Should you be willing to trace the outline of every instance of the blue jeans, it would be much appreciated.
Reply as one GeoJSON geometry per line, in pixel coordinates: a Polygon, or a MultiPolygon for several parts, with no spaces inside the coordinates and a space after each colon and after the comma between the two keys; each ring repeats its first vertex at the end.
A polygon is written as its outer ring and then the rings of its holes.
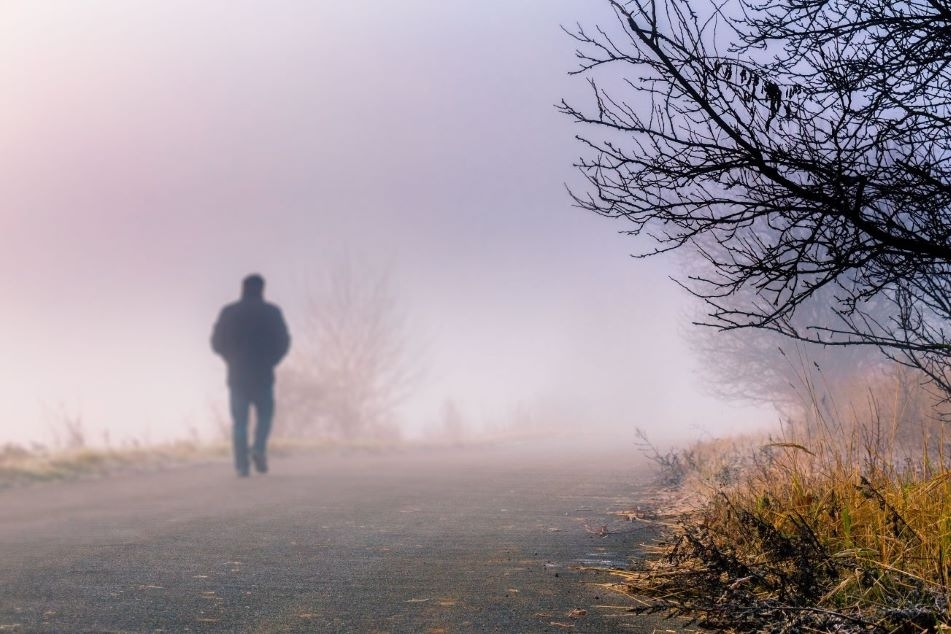
{"type": "Polygon", "coordinates": [[[233,443],[235,466],[240,473],[247,473],[249,469],[248,429],[251,405],[255,407],[256,419],[252,451],[261,455],[266,455],[266,446],[271,427],[274,410],[273,386],[256,387],[252,389],[240,388],[232,386],[230,390],[230,406],[233,422],[233,443]]]}

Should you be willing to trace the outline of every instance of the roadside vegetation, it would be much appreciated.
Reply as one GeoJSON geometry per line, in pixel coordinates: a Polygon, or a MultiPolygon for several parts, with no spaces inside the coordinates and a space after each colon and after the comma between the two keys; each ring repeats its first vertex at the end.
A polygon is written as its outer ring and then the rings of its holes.
{"type": "Polygon", "coordinates": [[[917,632],[951,630],[948,593],[951,567],[951,438],[944,425],[951,396],[951,351],[947,328],[951,314],[951,64],[951,4],[945,0],[667,0],[602,0],[608,16],[595,25],[578,24],[568,31],[577,44],[577,74],[588,81],[589,98],[562,102],[561,110],[579,125],[584,154],[576,161],[580,183],[571,189],[577,207],[622,222],[642,258],[676,250],[691,264],[678,282],[704,305],[698,322],[735,338],[732,351],[715,346],[707,364],[732,374],[728,394],[771,402],[784,416],[775,438],[750,439],[745,446],[709,443],[671,454],[653,452],[670,482],[702,499],[673,532],[648,569],[630,573],[626,587],[652,610],[672,610],[717,630],[810,632],[917,632]],[[784,393],[788,378],[763,334],[807,346],[795,394],[784,393]]]}
{"type": "MultiPolygon", "coordinates": [[[[81,416],[62,416],[51,426],[52,442],[23,444],[8,442],[0,445],[0,489],[39,483],[157,471],[184,466],[219,462],[226,465],[231,459],[230,422],[216,412],[214,431],[210,438],[201,438],[194,428],[188,438],[157,444],[129,440],[119,445],[109,444],[107,435],[102,444],[89,443],[81,416]]],[[[441,415],[420,438],[408,439],[389,432],[377,435],[366,433],[356,435],[306,429],[292,426],[288,429],[277,426],[269,444],[269,453],[276,457],[327,452],[376,452],[474,447],[536,440],[542,432],[519,416],[520,410],[497,425],[480,430],[469,427],[457,408],[448,401],[441,415]]]]}
{"type": "Polygon", "coordinates": [[[686,616],[702,627],[723,631],[803,632],[951,632],[951,439],[942,421],[945,405],[916,382],[914,373],[896,366],[889,372],[855,382],[861,391],[842,409],[815,386],[805,385],[811,407],[786,423],[778,435],[703,442],[681,451],[661,452],[645,441],[645,448],[660,467],[660,477],[671,497],[682,505],[667,513],[667,537],[653,549],[653,557],[640,569],[622,573],[621,589],[637,598],[640,611],[686,616]]]}
{"type": "MultiPolygon", "coordinates": [[[[180,440],[163,444],[143,445],[129,445],[121,447],[95,447],[89,446],[51,448],[37,443],[28,447],[11,443],[0,445],[0,489],[36,483],[111,476],[121,474],[151,472],[198,464],[219,463],[226,465],[231,461],[231,446],[229,441],[206,441],[180,440]]],[[[355,438],[343,440],[338,438],[297,438],[277,437],[269,445],[269,453],[276,457],[328,451],[362,451],[371,452],[386,451],[413,446],[399,441],[376,438],[355,438]]]]}
{"type": "Polygon", "coordinates": [[[223,443],[211,444],[201,444],[189,441],[180,441],[172,443],[150,446],[132,446],[120,448],[97,448],[84,446],[64,448],[51,448],[41,445],[24,446],[12,443],[0,446],[0,488],[26,484],[106,475],[118,472],[146,471],[224,459],[231,449],[223,443]]]}
{"type": "MultiPolygon", "coordinates": [[[[136,439],[112,443],[107,432],[99,443],[91,442],[82,415],[64,411],[57,411],[49,426],[50,443],[36,442],[25,444],[9,442],[0,445],[0,489],[39,483],[157,471],[192,465],[220,462],[226,464],[231,460],[230,422],[219,412],[214,412],[213,434],[204,438],[193,427],[187,437],[163,443],[152,443],[136,439]]],[[[269,444],[270,453],[275,456],[345,449],[375,451],[389,449],[402,445],[396,439],[371,437],[342,438],[329,436],[317,437],[300,437],[285,433],[276,433],[269,444]]]]}

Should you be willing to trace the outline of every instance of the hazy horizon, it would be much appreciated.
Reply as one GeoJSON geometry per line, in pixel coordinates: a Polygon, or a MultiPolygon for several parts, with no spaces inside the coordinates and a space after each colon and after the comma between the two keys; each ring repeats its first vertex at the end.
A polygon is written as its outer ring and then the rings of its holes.
{"type": "Polygon", "coordinates": [[[218,308],[237,297],[241,277],[255,271],[267,277],[267,297],[283,307],[293,337],[304,320],[308,291],[343,261],[369,276],[387,270],[425,371],[399,416],[407,435],[418,434],[435,420],[444,402],[452,399],[478,424],[497,420],[519,405],[585,419],[587,427],[629,436],[635,424],[664,439],[723,433],[773,423],[773,413],[714,400],[705,394],[683,338],[691,309],[687,296],[666,278],[676,272],[672,259],[633,261],[624,226],[573,209],[563,184],[575,178],[571,163],[582,152],[572,124],[553,107],[562,98],[585,94],[585,83],[566,75],[574,68],[573,43],[559,26],[591,21],[605,9],[581,0],[460,3],[414,0],[397,6],[379,2],[288,2],[277,7],[255,2],[122,2],[117,0],[60,5],[13,2],[0,6],[0,68],[5,115],[0,121],[0,171],[4,176],[0,229],[0,290],[5,298],[0,381],[12,406],[0,420],[0,443],[46,441],[62,412],[83,418],[89,439],[157,441],[215,432],[212,412],[225,401],[224,369],[207,344],[218,308]]]}

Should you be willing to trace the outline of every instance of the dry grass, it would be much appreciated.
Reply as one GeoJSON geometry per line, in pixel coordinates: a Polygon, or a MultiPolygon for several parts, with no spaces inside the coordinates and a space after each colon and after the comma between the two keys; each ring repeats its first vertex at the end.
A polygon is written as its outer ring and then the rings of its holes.
{"type": "Polygon", "coordinates": [[[18,445],[8,444],[0,448],[0,488],[31,483],[71,479],[79,477],[107,475],[116,472],[142,471],[223,459],[228,456],[230,448],[223,444],[199,444],[183,441],[163,445],[117,449],[101,449],[86,447],[57,450],[43,448],[27,449],[18,445]]]}
{"type": "MultiPolygon", "coordinates": [[[[182,466],[214,462],[228,463],[231,459],[231,442],[224,441],[208,443],[184,440],[160,445],[138,445],[119,448],[96,448],[85,446],[50,448],[39,445],[29,448],[14,444],[0,445],[0,489],[34,483],[67,480],[85,477],[102,477],[118,473],[145,472],[182,466]]],[[[376,453],[414,449],[441,449],[449,447],[472,447],[510,443],[525,439],[521,436],[499,435],[450,444],[432,441],[408,442],[383,438],[298,438],[276,437],[269,444],[269,453],[274,457],[320,452],[376,453]]]]}
{"type": "MultiPolygon", "coordinates": [[[[645,569],[624,573],[624,589],[642,601],[640,611],[664,611],[689,617],[701,626],[726,631],[807,632],[922,632],[951,631],[949,600],[951,569],[951,447],[937,418],[916,418],[915,429],[907,429],[908,405],[871,400],[868,408],[848,408],[852,416],[846,424],[833,407],[817,407],[798,426],[788,428],[780,439],[750,439],[717,445],[704,444],[676,454],[653,454],[673,483],[700,501],[676,524],[645,569]]],[[[936,404],[921,392],[917,406],[934,408],[936,404]]]]}
{"type": "MultiPolygon", "coordinates": [[[[215,462],[228,463],[231,459],[231,445],[225,441],[206,443],[190,441],[178,441],[159,445],[138,445],[119,448],[96,448],[84,446],[54,449],[38,446],[30,449],[14,444],[0,445],[0,488],[34,483],[74,479],[84,477],[101,477],[117,473],[144,472],[181,466],[215,462]]],[[[392,450],[404,445],[395,442],[372,439],[355,439],[345,442],[335,439],[305,439],[275,438],[269,445],[269,452],[275,456],[326,451],[346,451],[375,452],[392,450]]]]}

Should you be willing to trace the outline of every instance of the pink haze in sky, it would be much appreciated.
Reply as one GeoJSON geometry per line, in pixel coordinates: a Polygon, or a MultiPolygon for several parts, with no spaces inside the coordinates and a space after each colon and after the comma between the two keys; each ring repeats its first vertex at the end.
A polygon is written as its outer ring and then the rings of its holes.
{"type": "Polygon", "coordinates": [[[407,433],[424,429],[449,397],[487,421],[520,403],[555,402],[628,433],[636,424],[673,438],[756,424],[764,416],[704,397],[682,343],[687,301],[669,280],[671,261],[631,261],[632,243],[617,233],[624,226],[574,210],[562,184],[575,178],[570,164],[583,149],[573,139],[576,130],[553,109],[561,97],[584,95],[585,86],[565,75],[574,66],[572,42],[558,26],[595,18],[604,8],[586,0],[492,0],[473,4],[440,0],[313,2],[176,1],[37,3],[24,0],[0,4],[0,288],[3,298],[0,369],[5,415],[0,418],[0,441],[47,440],[62,412],[82,416],[91,438],[158,440],[215,433],[212,413],[224,400],[224,370],[207,345],[218,307],[236,297],[241,276],[256,270],[268,278],[267,296],[283,306],[292,331],[302,321],[307,287],[343,259],[369,271],[388,270],[421,344],[426,376],[402,412],[407,433]]]}

